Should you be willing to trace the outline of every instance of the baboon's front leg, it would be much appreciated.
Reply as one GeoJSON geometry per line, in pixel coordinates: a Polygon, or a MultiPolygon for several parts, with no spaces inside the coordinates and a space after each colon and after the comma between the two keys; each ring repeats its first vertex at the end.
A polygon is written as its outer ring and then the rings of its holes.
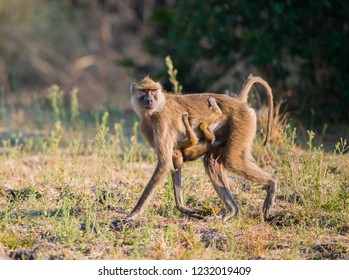
{"type": "Polygon", "coordinates": [[[177,208],[180,212],[187,214],[188,216],[200,219],[204,219],[204,217],[200,215],[195,211],[191,209],[186,207],[183,202],[182,190],[181,173],[181,167],[179,167],[176,171],[172,172],[172,179],[173,183],[175,200],[177,208]]]}
{"type": "Polygon", "coordinates": [[[127,217],[126,220],[131,220],[137,217],[144,209],[149,202],[155,190],[160,184],[163,179],[165,179],[167,174],[169,174],[169,173],[171,169],[171,165],[163,163],[159,161],[155,170],[149,182],[143,192],[135,207],[127,217]]]}

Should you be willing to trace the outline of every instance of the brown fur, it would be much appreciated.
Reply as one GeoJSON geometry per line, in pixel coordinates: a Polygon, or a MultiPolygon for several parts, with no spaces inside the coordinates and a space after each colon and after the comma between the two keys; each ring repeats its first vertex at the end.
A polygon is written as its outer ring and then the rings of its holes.
{"type": "MultiPolygon", "coordinates": [[[[205,154],[204,161],[205,168],[219,196],[226,207],[226,212],[223,217],[223,221],[238,213],[238,206],[228,188],[228,182],[225,169],[233,172],[249,180],[265,185],[267,189],[267,195],[263,207],[263,213],[266,218],[275,199],[276,185],[276,178],[260,169],[255,163],[251,154],[253,140],[256,132],[256,115],[253,109],[247,105],[247,95],[253,83],[260,83],[266,88],[269,98],[269,110],[272,110],[272,96],[271,89],[265,81],[258,77],[250,77],[246,82],[239,96],[235,98],[223,95],[205,93],[199,94],[177,95],[163,93],[161,86],[158,83],[158,88],[151,88],[145,94],[140,85],[152,87],[157,84],[146,79],[131,87],[132,92],[131,103],[141,119],[141,128],[143,134],[151,146],[155,149],[158,159],[158,164],[150,180],[137,204],[128,217],[130,219],[135,218],[144,208],[149,201],[156,188],[170,171],[172,174],[176,205],[179,210],[193,217],[203,218],[194,211],[188,208],[183,204],[181,180],[181,168],[174,170],[172,155],[179,142],[184,140],[187,134],[186,128],[182,118],[183,112],[188,112],[190,125],[202,141],[204,137],[200,131],[199,126],[204,122],[211,110],[207,104],[208,98],[215,98],[222,114],[209,125],[210,129],[214,132],[215,140],[214,145],[208,149],[205,144],[198,154],[195,149],[198,145],[192,146],[191,161],[205,154]]],[[[271,114],[269,112],[267,136],[270,131],[271,114]]]]}
{"type": "Polygon", "coordinates": [[[149,76],[145,76],[140,82],[135,85],[135,89],[141,89],[158,90],[158,89],[162,90],[162,87],[160,83],[158,82],[153,81],[149,76]]]}

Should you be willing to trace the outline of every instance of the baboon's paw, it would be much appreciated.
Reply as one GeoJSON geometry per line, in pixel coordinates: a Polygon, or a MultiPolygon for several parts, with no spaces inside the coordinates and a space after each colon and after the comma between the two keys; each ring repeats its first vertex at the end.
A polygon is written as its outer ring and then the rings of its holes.
{"type": "Polygon", "coordinates": [[[234,212],[228,212],[222,215],[222,223],[224,223],[228,221],[230,219],[238,214],[238,211],[234,212]]]}
{"type": "Polygon", "coordinates": [[[208,102],[210,106],[217,106],[217,104],[216,99],[211,97],[211,98],[208,99],[208,102]]]}
{"type": "Polygon", "coordinates": [[[140,224],[140,222],[136,220],[130,218],[127,218],[123,219],[117,219],[111,222],[110,226],[110,230],[116,231],[120,231],[125,228],[135,228],[139,226],[140,224]]]}
{"type": "Polygon", "coordinates": [[[274,199],[272,198],[268,198],[268,196],[264,202],[263,207],[263,214],[264,220],[268,220],[270,210],[274,203],[274,199]]]}

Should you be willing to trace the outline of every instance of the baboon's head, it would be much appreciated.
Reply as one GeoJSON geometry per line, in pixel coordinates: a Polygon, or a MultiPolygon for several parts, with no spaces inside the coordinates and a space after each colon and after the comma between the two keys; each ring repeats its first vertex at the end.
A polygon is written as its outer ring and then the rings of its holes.
{"type": "Polygon", "coordinates": [[[183,158],[183,152],[181,150],[177,149],[176,148],[173,152],[172,156],[173,166],[174,166],[174,170],[178,170],[183,164],[184,159],[183,158]]]}
{"type": "Polygon", "coordinates": [[[157,112],[162,108],[165,102],[165,97],[162,91],[162,87],[160,83],[154,81],[147,76],[141,80],[137,83],[131,83],[131,103],[133,107],[137,114],[141,115],[141,114],[146,112],[150,114],[157,112]]]}

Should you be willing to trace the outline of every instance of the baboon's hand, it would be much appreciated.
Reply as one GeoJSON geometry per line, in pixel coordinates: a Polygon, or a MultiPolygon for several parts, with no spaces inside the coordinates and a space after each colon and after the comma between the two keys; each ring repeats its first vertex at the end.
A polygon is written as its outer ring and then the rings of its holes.
{"type": "Polygon", "coordinates": [[[208,99],[208,102],[210,106],[216,106],[217,104],[216,99],[211,97],[211,98],[208,99]]]}
{"type": "Polygon", "coordinates": [[[215,98],[209,98],[208,100],[209,106],[211,106],[213,111],[216,113],[220,113],[220,114],[222,113],[220,108],[218,107],[217,102],[215,98]]]}
{"type": "Polygon", "coordinates": [[[183,120],[188,120],[189,116],[189,113],[188,112],[184,112],[182,116],[183,116],[183,120]]]}

